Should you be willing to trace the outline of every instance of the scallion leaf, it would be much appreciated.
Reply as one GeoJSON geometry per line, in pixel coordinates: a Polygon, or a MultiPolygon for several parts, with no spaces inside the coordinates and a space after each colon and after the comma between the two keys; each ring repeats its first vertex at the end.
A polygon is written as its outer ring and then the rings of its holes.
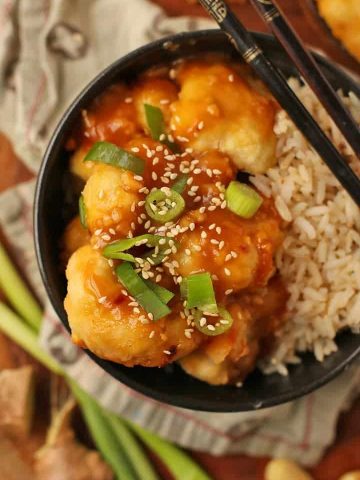
{"type": "Polygon", "coordinates": [[[149,128],[151,137],[156,141],[160,141],[167,146],[174,152],[177,153],[179,150],[178,146],[173,142],[170,141],[166,135],[165,124],[163,113],[160,108],[145,103],[144,106],[145,113],[147,124],[149,128]],[[166,137],[164,140],[160,140],[163,135],[166,137]]]}
{"type": "Polygon", "coordinates": [[[144,309],[147,313],[152,315],[154,321],[155,321],[169,314],[172,311],[160,299],[146,284],[142,278],[136,273],[130,263],[125,262],[116,267],[115,271],[119,279],[124,286],[135,299],[144,309]]]}
{"type": "Polygon", "coordinates": [[[183,174],[179,176],[171,187],[171,189],[175,191],[180,194],[182,194],[186,187],[188,178],[188,175],[184,174],[183,174]]]}
{"type": "Polygon", "coordinates": [[[118,259],[134,263],[136,260],[133,255],[125,252],[134,247],[146,244],[148,246],[157,246],[159,251],[156,255],[154,250],[141,256],[145,259],[150,257],[154,265],[160,263],[164,257],[160,248],[160,241],[165,238],[166,242],[161,247],[167,249],[168,247],[169,238],[158,235],[148,234],[144,234],[136,237],[119,240],[107,245],[103,250],[102,253],[105,258],[118,259]]]}
{"type": "Polygon", "coordinates": [[[149,193],[145,201],[145,208],[148,216],[158,222],[165,223],[174,220],[182,213],[185,208],[185,202],[182,196],[174,190],[169,189],[166,193],[163,190],[157,189],[149,193]]]}
{"type": "Polygon", "coordinates": [[[225,195],[227,206],[231,211],[241,217],[246,219],[250,218],[255,215],[255,214],[262,204],[263,200],[261,196],[252,188],[245,184],[236,181],[232,181],[229,185],[226,190],[225,195]]]}
{"type": "Polygon", "coordinates": [[[83,161],[90,161],[103,163],[131,171],[137,175],[142,175],[145,167],[145,161],[140,158],[109,142],[102,141],[94,144],[85,157],[83,161]]]}
{"type": "Polygon", "coordinates": [[[86,208],[83,195],[82,193],[79,198],[79,215],[81,224],[84,229],[87,229],[87,223],[86,208]]]}
{"type": "Polygon", "coordinates": [[[183,279],[182,283],[185,281],[182,294],[184,294],[185,287],[186,289],[187,308],[192,308],[196,307],[200,309],[204,312],[215,313],[218,311],[211,276],[209,272],[205,272],[203,273],[198,273],[190,275],[183,279]]]}
{"type": "Polygon", "coordinates": [[[158,296],[163,303],[168,304],[169,302],[175,295],[174,293],[159,285],[155,283],[150,280],[144,280],[145,284],[158,296]]]}

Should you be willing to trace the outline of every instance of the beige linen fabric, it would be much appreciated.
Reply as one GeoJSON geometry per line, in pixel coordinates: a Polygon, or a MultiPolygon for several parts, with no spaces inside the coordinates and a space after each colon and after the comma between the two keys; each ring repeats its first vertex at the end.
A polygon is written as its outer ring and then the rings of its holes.
{"type": "MultiPolygon", "coordinates": [[[[161,9],[145,0],[0,0],[0,129],[9,135],[21,159],[36,173],[47,142],[59,118],[74,97],[96,73],[127,52],[149,41],[172,33],[209,27],[210,21],[185,18],[170,19],[166,17],[161,9]]],[[[307,465],[318,461],[324,450],[334,439],[336,423],[340,411],[348,406],[359,384],[359,369],[352,368],[328,385],[304,398],[275,408],[246,413],[221,414],[191,411],[169,406],[147,398],[119,383],[104,372],[73,344],[47,301],[36,263],[32,238],[32,209],[34,186],[33,181],[18,186],[0,195],[0,224],[32,285],[46,307],[41,341],[43,345],[86,390],[97,398],[102,405],[183,446],[216,454],[243,452],[255,455],[286,456],[307,465]]]]}

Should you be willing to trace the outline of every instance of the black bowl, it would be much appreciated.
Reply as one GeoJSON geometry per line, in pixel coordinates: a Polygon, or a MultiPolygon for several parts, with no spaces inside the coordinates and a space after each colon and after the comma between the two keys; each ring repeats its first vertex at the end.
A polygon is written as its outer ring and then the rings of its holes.
{"type": "MultiPolygon", "coordinates": [[[[115,62],[96,77],[80,94],[66,112],[58,125],[46,151],[38,179],[35,202],[35,245],[41,274],[50,299],[63,324],[69,329],[67,318],[63,305],[66,289],[64,273],[59,268],[59,239],[69,218],[75,212],[77,204],[73,189],[69,187],[68,154],[64,149],[64,143],[80,116],[81,109],[85,108],[110,85],[120,80],[130,80],[146,69],[157,64],[170,62],[180,58],[212,52],[226,53],[238,57],[224,34],[216,29],[192,33],[180,34],[145,46],[115,62]]],[[[321,363],[317,362],[312,354],[303,355],[303,363],[291,367],[289,377],[283,377],[277,374],[266,376],[255,370],[245,381],[243,388],[236,388],[232,386],[210,386],[187,375],[176,364],[162,369],[137,367],[129,368],[101,359],[89,352],[90,357],[106,371],[121,382],[145,395],[166,403],[190,409],[221,412],[246,411],[284,403],[306,394],[326,383],[340,373],[360,352],[360,337],[345,331],[337,336],[339,350],[321,363]]],[[[256,39],[265,52],[286,76],[297,75],[288,58],[271,36],[256,33],[256,39]]],[[[335,89],[341,88],[346,92],[353,90],[360,96],[360,88],[338,68],[320,56],[314,55],[335,89]]]]}

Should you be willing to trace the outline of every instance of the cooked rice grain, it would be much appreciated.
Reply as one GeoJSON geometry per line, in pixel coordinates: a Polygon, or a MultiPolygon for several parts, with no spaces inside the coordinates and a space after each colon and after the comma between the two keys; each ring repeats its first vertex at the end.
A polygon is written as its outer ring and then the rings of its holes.
{"type": "MultiPolygon", "coordinates": [[[[277,346],[271,357],[261,361],[260,365],[267,374],[275,371],[283,375],[287,373],[286,364],[299,362],[295,352],[312,351],[319,362],[337,350],[335,338],[337,332],[346,327],[360,334],[360,211],[326,166],[305,140],[284,111],[279,111],[274,130],[277,136],[277,152],[278,164],[264,175],[258,175],[251,178],[251,182],[267,197],[272,196],[279,214],[289,224],[283,244],[275,258],[276,264],[289,290],[288,321],[278,336],[277,346]]],[[[297,79],[290,79],[289,84],[349,162],[354,170],[360,173],[359,165],[351,150],[333,122],[307,86],[301,85],[297,79]]],[[[360,100],[351,92],[347,97],[341,96],[360,124],[360,100]]]]}

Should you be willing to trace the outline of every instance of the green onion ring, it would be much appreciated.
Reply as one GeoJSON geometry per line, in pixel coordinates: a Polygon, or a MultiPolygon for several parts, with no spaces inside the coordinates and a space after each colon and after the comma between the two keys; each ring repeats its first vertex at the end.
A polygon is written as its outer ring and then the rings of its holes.
{"type": "Polygon", "coordinates": [[[196,310],[194,314],[194,321],[196,329],[202,333],[208,336],[215,336],[220,335],[224,333],[230,329],[233,323],[233,319],[229,312],[223,307],[219,305],[218,310],[219,316],[217,320],[215,325],[207,324],[201,326],[201,319],[204,318],[204,313],[200,310],[196,310]]]}
{"type": "Polygon", "coordinates": [[[185,202],[182,196],[175,191],[169,188],[166,193],[162,190],[156,189],[149,193],[145,201],[145,208],[149,217],[158,222],[163,223],[176,219],[185,209],[185,202]]]}
{"type": "Polygon", "coordinates": [[[263,200],[261,196],[252,188],[245,184],[236,181],[232,181],[228,186],[225,193],[225,197],[227,204],[227,208],[237,215],[243,218],[247,219],[253,217],[262,204],[263,200]]]}

